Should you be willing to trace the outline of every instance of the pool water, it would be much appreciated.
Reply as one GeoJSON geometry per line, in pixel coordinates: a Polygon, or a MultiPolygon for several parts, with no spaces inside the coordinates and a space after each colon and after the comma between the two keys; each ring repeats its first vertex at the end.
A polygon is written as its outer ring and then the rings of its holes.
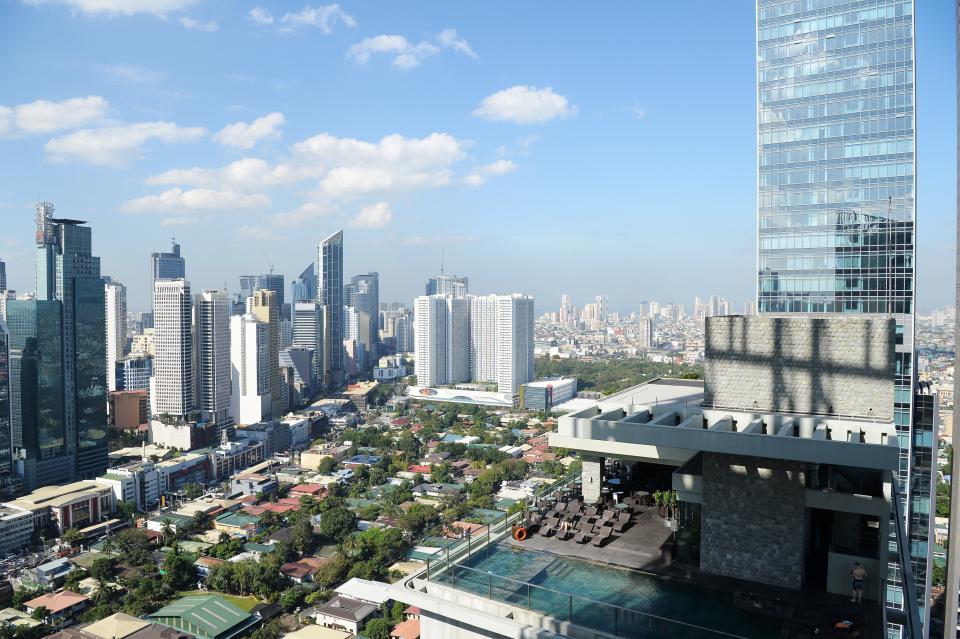
{"type": "Polygon", "coordinates": [[[705,588],[687,582],[666,580],[655,576],[547,553],[493,544],[462,561],[452,569],[437,575],[434,580],[501,601],[542,612],[559,619],[619,636],[641,639],[656,637],[676,637],[682,639],[717,639],[731,636],[752,639],[765,639],[780,636],[782,621],[740,610],[733,605],[731,592],[705,588]]]}

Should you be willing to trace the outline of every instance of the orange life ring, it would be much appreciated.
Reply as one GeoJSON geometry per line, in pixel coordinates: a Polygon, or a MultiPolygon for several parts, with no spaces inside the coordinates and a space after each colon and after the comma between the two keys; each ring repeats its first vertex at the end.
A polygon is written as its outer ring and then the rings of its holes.
{"type": "Polygon", "coordinates": [[[522,526],[518,526],[514,532],[514,538],[519,541],[523,541],[527,538],[528,534],[526,528],[522,526]]]}

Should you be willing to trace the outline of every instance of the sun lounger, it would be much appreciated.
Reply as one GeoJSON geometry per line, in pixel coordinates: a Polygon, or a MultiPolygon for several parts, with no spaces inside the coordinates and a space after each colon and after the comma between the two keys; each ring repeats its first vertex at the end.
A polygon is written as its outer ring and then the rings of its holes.
{"type": "Polygon", "coordinates": [[[607,541],[611,538],[613,529],[605,526],[601,528],[600,532],[595,536],[591,542],[592,546],[600,547],[607,541]]]}
{"type": "Polygon", "coordinates": [[[543,537],[548,537],[553,534],[554,534],[555,530],[552,525],[552,521],[546,520],[540,524],[539,535],[543,537]]]}
{"type": "Polygon", "coordinates": [[[626,513],[621,513],[616,521],[613,526],[613,530],[618,533],[623,532],[626,527],[630,525],[631,519],[630,514],[626,513]]]}
{"type": "Polygon", "coordinates": [[[589,542],[592,537],[591,533],[585,529],[583,529],[575,535],[573,539],[574,543],[583,544],[589,542]]]}

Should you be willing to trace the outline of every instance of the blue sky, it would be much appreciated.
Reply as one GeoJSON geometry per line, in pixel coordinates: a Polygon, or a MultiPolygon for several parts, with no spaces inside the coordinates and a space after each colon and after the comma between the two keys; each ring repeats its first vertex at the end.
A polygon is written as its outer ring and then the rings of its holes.
{"type": "MultiPolygon", "coordinates": [[[[556,307],[565,291],[579,304],[606,293],[614,310],[635,311],[641,299],[690,303],[694,295],[722,294],[738,308],[755,293],[755,207],[754,2],[468,3],[344,2],[339,5],[221,0],[0,0],[0,257],[6,260],[11,288],[33,289],[33,203],[38,196],[54,202],[60,215],[89,220],[104,271],[127,284],[132,309],[148,307],[149,253],[180,240],[194,288],[238,287],[238,274],[266,272],[270,264],[290,278],[312,261],[318,239],[344,227],[346,274],[380,271],[382,301],[408,301],[438,269],[443,246],[448,271],[469,275],[474,292],[527,292],[538,296],[538,311],[556,307]]],[[[952,303],[955,202],[955,87],[952,1],[922,0],[917,8],[919,165],[919,308],[924,310],[952,303]]]]}

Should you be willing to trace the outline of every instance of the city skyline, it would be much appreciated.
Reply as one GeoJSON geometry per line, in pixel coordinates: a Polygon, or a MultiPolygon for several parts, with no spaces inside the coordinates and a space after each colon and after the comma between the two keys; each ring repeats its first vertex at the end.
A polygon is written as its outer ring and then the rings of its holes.
{"type": "MultiPolygon", "coordinates": [[[[356,26],[336,20],[324,31],[308,24],[256,25],[246,4],[224,8],[201,2],[157,16],[89,14],[54,2],[40,7],[9,3],[0,10],[21,26],[3,45],[21,51],[2,105],[6,170],[17,190],[0,192],[0,257],[6,261],[11,288],[29,293],[34,265],[29,250],[33,193],[54,202],[63,216],[85,219],[98,231],[95,248],[103,258],[103,271],[128,286],[130,309],[149,308],[149,252],[169,250],[169,237],[175,234],[189,263],[188,276],[194,288],[235,288],[239,274],[268,272],[270,264],[290,282],[309,263],[318,241],[343,226],[350,237],[343,275],[378,271],[382,301],[409,301],[422,292],[420,281],[438,272],[443,248],[447,273],[467,273],[476,292],[523,290],[548,303],[566,292],[581,303],[604,293],[615,311],[634,311],[642,299],[690,303],[694,295],[723,294],[737,307],[754,297],[755,176],[753,6],[703,7],[692,29],[712,29],[668,66],[645,63],[666,41],[653,24],[680,17],[676,7],[648,7],[649,20],[623,19],[606,41],[581,49],[579,62],[548,41],[546,55],[532,56],[524,43],[494,44],[489,21],[469,8],[380,16],[362,6],[342,6],[356,26]],[[336,196],[333,211],[303,207],[330,175],[316,176],[292,186],[245,191],[228,213],[200,211],[204,194],[228,192],[223,183],[175,184],[174,169],[218,169],[249,157],[292,169],[293,147],[309,141],[327,154],[373,153],[372,167],[391,179],[399,177],[381,155],[392,140],[404,148],[451,154],[440,164],[424,165],[424,176],[443,183],[427,188],[407,183],[379,192],[336,196]],[[185,130],[204,128],[201,141],[164,143],[151,134],[119,164],[91,164],[95,156],[77,156],[82,132],[162,120],[185,130]],[[164,59],[151,47],[125,59],[117,42],[101,49],[95,41],[123,33],[123,40],[149,33],[166,52],[175,44],[186,54],[220,42],[229,52],[248,45],[266,59],[260,64],[243,55],[226,69],[210,61],[193,70],[178,55],[164,59]],[[562,105],[551,120],[534,124],[494,120],[495,105],[530,97],[513,87],[535,87],[548,104],[562,105]],[[424,40],[438,51],[409,69],[401,59],[351,48],[380,34],[403,34],[411,44],[424,40]],[[90,121],[70,123],[30,120],[37,99],[54,103],[96,95],[107,103],[90,102],[90,121]],[[670,237],[677,215],[690,215],[699,230],[677,242],[649,242],[643,252],[616,253],[602,247],[624,233],[670,237]],[[310,52],[343,99],[323,100],[327,87],[313,74],[284,68],[285,89],[269,71],[269,60],[310,52]],[[79,38],[87,57],[69,66],[54,64],[42,87],[24,78],[79,38]],[[700,189],[677,189],[681,167],[689,165],[688,143],[707,137],[714,142],[699,147],[700,189]],[[584,74],[602,59],[614,78],[639,64],[643,80],[599,86],[584,74]],[[178,211],[148,211],[173,206],[158,197],[176,189],[197,199],[178,211]],[[728,98],[705,107],[690,100],[696,91],[720,92],[728,98]],[[185,28],[182,17],[218,25],[212,34],[185,28]],[[642,31],[625,49],[616,37],[627,24],[642,31]],[[259,133],[227,124],[258,122],[258,132],[268,131],[252,148],[241,148],[259,133]],[[530,260],[524,238],[537,236],[545,253],[530,260]],[[701,63],[699,88],[684,80],[692,63],[701,63]],[[390,110],[352,108],[355,103],[391,102],[390,110]],[[722,261],[709,248],[715,240],[731,247],[722,261]],[[54,34],[52,51],[40,51],[41,33],[54,34]],[[681,263],[664,278],[657,267],[667,262],[681,263]],[[443,100],[432,99],[436,85],[451,87],[443,100]],[[716,47],[719,32],[730,33],[729,46],[716,47]],[[224,77],[249,65],[249,78],[224,77]],[[221,250],[210,250],[210,234],[222,238],[221,250]],[[606,223],[584,227],[598,212],[606,223]],[[577,242],[584,232],[593,234],[595,242],[577,242]],[[568,153],[573,148],[589,149],[588,155],[568,153]],[[297,227],[269,225],[300,220],[297,227]],[[258,209],[258,194],[271,203],[258,209]]],[[[951,270],[950,236],[954,160],[950,132],[918,137],[919,176],[918,309],[945,307],[953,292],[938,273],[951,270]]],[[[918,119],[952,124],[953,91],[936,80],[950,63],[948,7],[924,5],[918,14],[918,119]]],[[[535,29],[569,36],[573,28],[558,16],[539,16],[535,29]]]]}

